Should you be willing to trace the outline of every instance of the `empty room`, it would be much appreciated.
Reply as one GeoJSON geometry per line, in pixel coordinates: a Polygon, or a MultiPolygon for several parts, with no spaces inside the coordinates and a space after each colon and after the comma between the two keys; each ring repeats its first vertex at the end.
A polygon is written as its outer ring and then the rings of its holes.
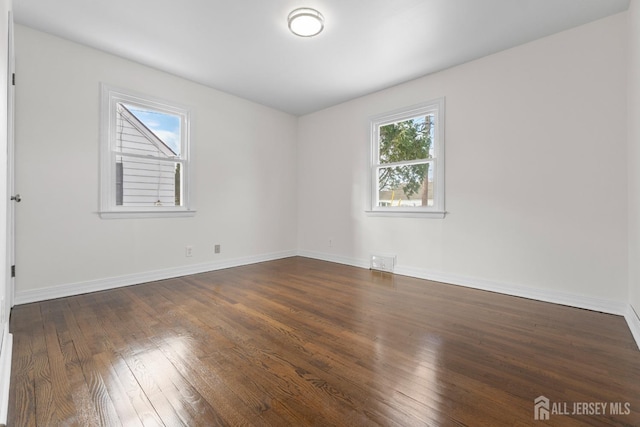
{"type": "Polygon", "coordinates": [[[543,426],[640,426],[640,0],[316,0],[304,1],[219,0],[169,1],[1,0],[0,42],[0,208],[0,318],[0,426],[543,426]]]}

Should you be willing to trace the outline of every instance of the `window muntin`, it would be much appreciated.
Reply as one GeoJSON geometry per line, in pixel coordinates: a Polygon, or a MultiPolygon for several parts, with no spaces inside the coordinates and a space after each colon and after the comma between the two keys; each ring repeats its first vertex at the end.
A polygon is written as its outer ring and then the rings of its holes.
{"type": "Polygon", "coordinates": [[[108,217],[118,216],[122,214],[137,216],[176,215],[192,212],[190,208],[188,183],[189,171],[189,112],[184,108],[150,98],[129,93],[103,85],[102,98],[102,123],[103,127],[101,145],[101,216],[108,217]]]}
{"type": "Polygon", "coordinates": [[[371,121],[371,137],[372,153],[370,178],[371,184],[371,212],[398,214],[428,214],[441,218],[444,214],[444,157],[442,124],[444,99],[431,102],[375,117],[371,121]]]}

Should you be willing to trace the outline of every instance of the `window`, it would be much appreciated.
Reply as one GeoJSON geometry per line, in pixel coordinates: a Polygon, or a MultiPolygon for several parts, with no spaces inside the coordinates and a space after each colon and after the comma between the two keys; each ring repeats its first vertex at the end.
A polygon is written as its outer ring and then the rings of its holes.
{"type": "Polygon", "coordinates": [[[371,204],[370,213],[386,215],[417,216],[444,218],[444,143],[443,134],[444,112],[444,97],[437,100],[371,118],[371,168],[370,172],[371,204]]]}
{"type": "Polygon", "coordinates": [[[102,85],[101,148],[101,199],[100,214],[102,218],[168,216],[189,216],[195,213],[191,208],[189,197],[189,112],[184,108],[165,102],[102,85]]]}

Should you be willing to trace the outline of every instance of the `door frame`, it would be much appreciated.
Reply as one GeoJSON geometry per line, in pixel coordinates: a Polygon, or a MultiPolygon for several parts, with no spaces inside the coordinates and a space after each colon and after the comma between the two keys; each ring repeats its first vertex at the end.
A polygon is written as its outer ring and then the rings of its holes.
{"type": "Polygon", "coordinates": [[[12,198],[8,201],[7,216],[7,283],[6,302],[7,310],[9,310],[14,306],[15,286],[15,206],[16,202],[12,199],[15,193],[15,129],[14,125],[15,111],[15,60],[13,12],[9,10],[8,23],[8,56],[7,61],[8,65],[7,74],[7,185],[8,195],[12,198]]]}

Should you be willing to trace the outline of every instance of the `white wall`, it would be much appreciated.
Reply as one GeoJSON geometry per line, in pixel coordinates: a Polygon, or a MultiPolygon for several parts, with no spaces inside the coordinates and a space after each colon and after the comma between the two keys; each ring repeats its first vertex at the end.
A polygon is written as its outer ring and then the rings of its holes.
{"type": "Polygon", "coordinates": [[[17,72],[17,190],[24,197],[17,214],[17,300],[26,293],[63,285],[83,284],[116,277],[130,277],[152,271],[162,271],[209,263],[291,252],[296,246],[296,118],[153,69],[21,26],[16,27],[17,72]],[[194,184],[197,213],[193,218],[159,219],[102,219],[98,218],[99,88],[101,82],[182,104],[192,108],[195,178],[194,184]],[[193,258],[185,258],[185,245],[193,245],[193,258]],[[222,254],[214,255],[213,244],[222,244],[222,254]]]}
{"type": "Polygon", "coordinates": [[[18,73],[17,114],[17,190],[24,196],[17,217],[18,294],[136,275],[257,256],[299,253],[365,266],[373,251],[398,254],[399,271],[461,283],[495,285],[611,302],[618,306],[627,303],[633,269],[627,269],[627,214],[633,210],[627,203],[627,128],[626,80],[627,14],[620,14],[367,96],[299,119],[131,62],[20,26],[17,30],[18,73]],[[195,184],[198,213],[194,218],[143,220],[102,220],[97,217],[99,81],[174,101],[193,107],[196,168],[195,184]],[[364,214],[367,189],[368,117],[442,96],[446,97],[447,217],[443,220],[371,217],[364,214]],[[194,246],[194,258],[184,258],[184,246],[194,246]],[[222,243],[223,254],[213,255],[213,243],[222,243]]]}
{"type": "Polygon", "coordinates": [[[624,13],[521,46],[300,118],[299,123],[299,222],[298,247],[303,253],[365,266],[372,251],[395,254],[401,271],[473,284],[487,283],[607,301],[617,308],[627,303],[626,53],[626,17],[624,13]],[[371,217],[364,214],[367,186],[368,117],[442,96],[446,97],[446,206],[449,213],[444,220],[371,217]]]}
{"type": "Polygon", "coordinates": [[[628,101],[628,163],[629,181],[628,190],[629,212],[628,216],[629,222],[629,256],[628,260],[629,272],[629,290],[630,302],[636,313],[640,316],[640,119],[640,3],[636,0],[632,0],[628,11],[629,23],[629,36],[628,101]]]}

